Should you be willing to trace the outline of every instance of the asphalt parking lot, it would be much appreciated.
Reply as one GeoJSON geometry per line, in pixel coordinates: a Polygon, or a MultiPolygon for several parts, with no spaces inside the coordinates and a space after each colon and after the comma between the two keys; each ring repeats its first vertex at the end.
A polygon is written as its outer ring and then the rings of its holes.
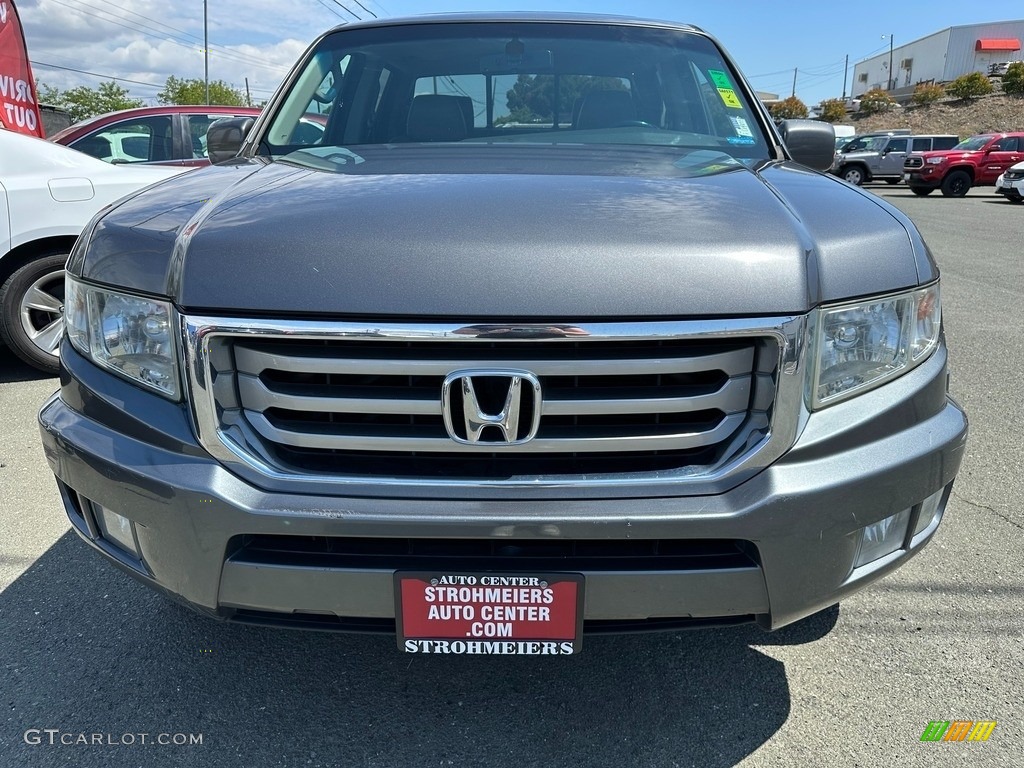
{"type": "Polygon", "coordinates": [[[1024,206],[1009,204],[987,189],[973,190],[967,199],[915,198],[903,185],[871,188],[905,211],[920,226],[942,269],[945,325],[952,356],[952,389],[972,418],[966,459],[937,539],[906,567],[806,625],[770,636],[752,628],[589,639],[584,653],[575,658],[402,656],[390,637],[325,635],[221,625],[185,612],[103,563],[70,532],[39,443],[35,411],[57,382],[37,375],[0,350],[0,767],[29,766],[393,766],[626,767],[815,766],[1020,766],[1024,761],[1024,514],[1021,510],[1024,424],[1024,206]],[[930,720],[995,720],[999,724],[985,743],[922,743],[919,738],[930,720]],[[65,734],[100,734],[103,743],[61,745],[65,734]]]}

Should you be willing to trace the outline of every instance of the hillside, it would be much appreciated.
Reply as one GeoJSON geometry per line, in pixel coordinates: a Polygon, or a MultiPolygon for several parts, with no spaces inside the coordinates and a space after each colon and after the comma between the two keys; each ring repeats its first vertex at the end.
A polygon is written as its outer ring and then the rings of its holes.
{"type": "Polygon", "coordinates": [[[854,116],[849,122],[861,133],[897,128],[910,128],[914,134],[955,134],[963,138],[979,133],[998,131],[1024,131],[1024,99],[1000,94],[980,98],[969,102],[957,101],[940,102],[929,107],[897,107],[887,113],[858,118],[854,116]]]}

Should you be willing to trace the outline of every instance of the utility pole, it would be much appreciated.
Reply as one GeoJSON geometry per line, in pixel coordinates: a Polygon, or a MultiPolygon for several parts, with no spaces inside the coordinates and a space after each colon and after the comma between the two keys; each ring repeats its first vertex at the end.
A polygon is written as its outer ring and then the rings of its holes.
{"type": "Polygon", "coordinates": [[[888,37],[890,44],[888,71],[887,76],[888,74],[887,86],[886,90],[893,90],[895,79],[893,76],[893,34],[888,35],[881,35],[882,39],[888,37]]]}
{"type": "Polygon", "coordinates": [[[208,31],[208,0],[204,0],[203,4],[204,18],[204,76],[205,104],[210,104],[209,79],[209,54],[208,31]]]}
{"type": "Polygon", "coordinates": [[[246,97],[247,106],[251,108],[252,104],[249,86],[249,82],[247,77],[245,77],[246,97]]]}
{"type": "Polygon", "coordinates": [[[846,92],[848,69],[848,62],[849,58],[848,53],[845,58],[844,69],[844,78],[842,99],[845,103],[846,96],[846,92]]]}
{"type": "Polygon", "coordinates": [[[792,87],[791,97],[795,97],[795,93],[797,81],[797,75],[798,69],[794,68],[793,86],[792,87]]]}
{"type": "Polygon", "coordinates": [[[893,89],[895,83],[895,79],[893,75],[893,36],[891,33],[889,36],[890,47],[889,58],[889,66],[888,73],[890,80],[889,90],[893,89]]]}

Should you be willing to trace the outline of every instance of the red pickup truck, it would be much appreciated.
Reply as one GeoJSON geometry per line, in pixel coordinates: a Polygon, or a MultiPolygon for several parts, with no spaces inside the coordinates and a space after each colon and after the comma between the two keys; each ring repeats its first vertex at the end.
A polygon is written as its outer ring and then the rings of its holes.
{"type": "Polygon", "coordinates": [[[1011,166],[1024,160],[1024,132],[1008,133],[993,133],[974,136],[960,143],[951,150],[935,151],[909,155],[904,163],[904,180],[915,195],[924,196],[939,188],[945,197],[963,197],[973,185],[993,185],[998,176],[1011,166]]]}

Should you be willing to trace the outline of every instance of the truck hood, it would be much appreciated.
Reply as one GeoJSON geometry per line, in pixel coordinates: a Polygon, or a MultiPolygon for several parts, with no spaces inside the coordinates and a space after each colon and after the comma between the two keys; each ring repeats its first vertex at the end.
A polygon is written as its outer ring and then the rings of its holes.
{"type": "Polygon", "coordinates": [[[819,303],[911,287],[938,276],[934,262],[910,221],[877,198],[797,165],[771,162],[755,169],[711,163],[697,173],[673,163],[653,173],[648,165],[621,158],[611,172],[559,172],[557,156],[545,156],[543,168],[512,161],[503,172],[474,173],[471,165],[456,165],[456,172],[425,169],[414,162],[376,160],[359,165],[340,159],[341,172],[256,159],[200,170],[151,189],[103,216],[75,251],[68,270],[93,281],[172,298],[183,310],[213,314],[468,319],[682,317],[803,313],[819,303]]]}
{"type": "Polygon", "coordinates": [[[934,150],[926,152],[915,152],[914,155],[923,157],[926,161],[929,158],[938,157],[945,158],[949,160],[958,160],[975,158],[984,154],[983,152],[979,151],[951,150],[934,150]]]}

